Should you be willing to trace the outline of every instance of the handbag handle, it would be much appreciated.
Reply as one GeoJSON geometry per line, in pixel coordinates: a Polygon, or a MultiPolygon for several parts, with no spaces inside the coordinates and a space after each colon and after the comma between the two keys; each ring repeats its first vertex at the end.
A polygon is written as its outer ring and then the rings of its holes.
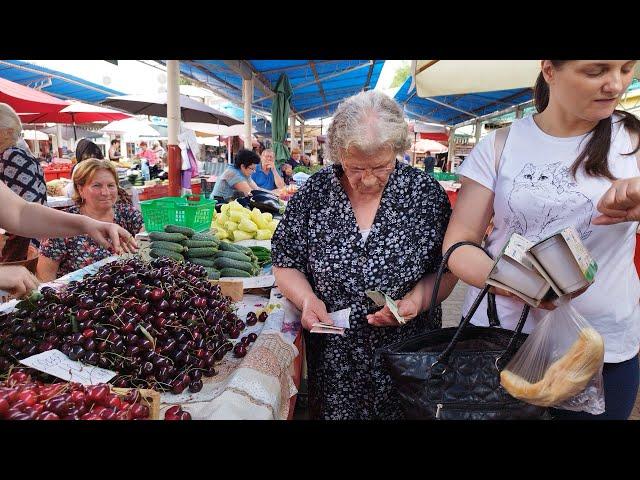
{"type": "MultiPolygon", "coordinates": [[[[463,330],[467,327],[485,295],[489,292],[490,286],[486,284],[471,306],[467,314],[462,320],[456,332],[448,345],[431,366],[432,370],[438,364],[443,365],[447,364],[451,353],[460,339],[463,330]]],[[[474,242],[466,241],[455,243],[450,247],[444,255],[440,266],[438,270],[436,280],[434,284],[429,312],[429,321],[432,323],[437,295],[441,279],[451,254],[459,247],[467,245],[474,246],[481,249],[490,256],[487,250],[474,242]]],[[[503,354],[496,359],[496,367],[500,369],[498,363],[515,349],[517,338],[523,329],[530,309],[530,305],[525,305],[522,312],[519,322],[503,354]]],[[[442,374],[446,371],[446,367],[439,373],[442,374]]]]}

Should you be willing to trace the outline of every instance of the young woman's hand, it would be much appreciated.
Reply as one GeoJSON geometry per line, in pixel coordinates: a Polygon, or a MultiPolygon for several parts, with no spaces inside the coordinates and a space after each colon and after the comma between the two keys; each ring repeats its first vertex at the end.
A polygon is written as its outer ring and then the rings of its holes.
{"type": "Polygon", "coordinates": [[[21,297],[38,288],[39,283],[36,277],[23,266],[10,265],[12,266],[0,266],[0,289],[4,290],[17,297],[21,297]]]}
{"type": "MultiPolygon", "coordinates": [[[[382,309],[372,314],[367,315],[368,323],[373,326],[382,327],[393,326],[398,327],[400,324],[390,310],[388,306],[385,305],[382,309]]],[[[416,304],[412,299],[401,299],[396,302],[398,309],[398,314],[406,320],[410,320],[416,317],[420,313],[416,304]]]]}
{"type": "Polygon", "coordinates": [[[127,231],[118,225],[113,223],[97,221],[92,219],[88,219],[90,220],[86,233],[99,243],[103,247],[112,251],[117,254],[128,253],[134,253],[138,247],[133,236],[127,231]]]}
{"type": "Polygon", "coordinates": [[[609,225],[632,221],[640,221],[640,177],[627,179],[619,180],[614,181],[608,191],[600,199],[597,206],[597,210],[602,214],[591,221],[595,225],[609,225]]]}

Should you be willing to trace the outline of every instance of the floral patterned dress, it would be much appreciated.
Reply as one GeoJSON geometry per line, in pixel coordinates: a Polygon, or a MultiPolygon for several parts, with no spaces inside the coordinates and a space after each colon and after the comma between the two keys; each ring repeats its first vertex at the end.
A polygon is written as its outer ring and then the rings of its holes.
{"type": "MultiPolygon", "coordinates": [[[[60,263],[57,275],[59,277],[89,265],[112,255],[109,251],[98,244],[90,237],[86,235],[64,238],[51,238],[43,240],[40,247],[40,255],[44,256],[60,263]]],[[[143,223],[141,213],[128,203],[122,202],[117,202],[114,206],[114,222],[122,227],[134,236],[141,230],[143,223]]],[[[64,210],[70,213],[80,214],[79,206],[74,206],[64,210]]]]}
{"type": "Polygon", "coordinates": [[[350,202],[340,182],[343,171],[339,165],[328,166],[312,176],[290,201],[272,240],[273,266],[297,269],[305,274],[317,296],[325,303],[328,312],[351,307],[350,326],[343,336],[304,332],[307,355],[310,416],[316,419],[401,419],[402,413],[390,378],[375,358],[376,349],[441,326],[440,306],[434,318],[436,325],[428,325],[425,313],[401,327],[374,327],[367,323],[366,315],[379,309],[365,294],[366,289],[380,290],[397,299],[408,293],[423,276],[436,271],[441,260],[442,243],[451,212],[447,195],[438,182],[426,173],[396,161],[395,169],[390,176],[368,237],[364,242],[350,202]]]}

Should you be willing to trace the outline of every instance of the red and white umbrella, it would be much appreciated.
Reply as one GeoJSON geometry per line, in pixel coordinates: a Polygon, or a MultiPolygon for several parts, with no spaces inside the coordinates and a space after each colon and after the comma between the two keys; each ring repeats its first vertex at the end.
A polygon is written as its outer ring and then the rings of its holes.
{"type": "Polygon", "coordinates": [[[423,139],[416,142],[412,144],[410,151],[418,153],[425,153],[429,151],[433,154],[443,153],[448,151],[447,147],[435,141],[427,139],[423,139]]]}
{"type": "Polygon", "coordinates": [[[46,112],[38,114],[19,114],[23,123],[49,123],[72,124],[78,124],[98,122],[110,122],[130,118],[130,114],[99,106],[78,102],[77,101],[57,112],[46,112]]]}

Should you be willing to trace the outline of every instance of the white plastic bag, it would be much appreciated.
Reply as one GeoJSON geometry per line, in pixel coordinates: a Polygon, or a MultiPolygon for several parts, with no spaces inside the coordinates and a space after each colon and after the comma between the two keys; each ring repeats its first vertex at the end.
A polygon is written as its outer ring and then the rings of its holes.
{"type": "Polygon", "coordinates": [[[571,306],[569,298],[563,298],[558,301],[559,305],[556,309],[548,313],[529,336],[501,373],[501,384],[512,396],[531,404],[568,410],[583,411],[596,415],[604,412],[604,393],[602,375],[602,369],[604,358],[604,345],[601,335],[571,306]]]}

